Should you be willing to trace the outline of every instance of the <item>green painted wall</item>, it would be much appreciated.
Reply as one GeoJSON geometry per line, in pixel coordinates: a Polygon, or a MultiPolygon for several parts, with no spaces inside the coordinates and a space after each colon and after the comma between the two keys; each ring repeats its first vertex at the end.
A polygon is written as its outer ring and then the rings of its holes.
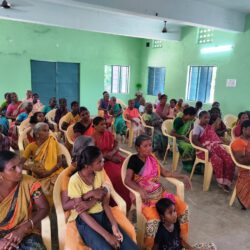
{"type": "Polygon", "coordinates": [[[141,49],[142,40],[133,38],[82,31],[17,22],[0,20],[0,98],[2,99],[3,94],[8,91],[16,91],[21,99],[24,97],[26,90],[31,88],[30,59],[49,61],[74,62],[80,63],[80,93],[81,105],[86,105],[90,110],[93,115],[97,112],[96,105],[98,99],[100,98],[103,91],[104,79],[104,64],[110,64],[127,65],[131,66],[130,79],[130,93],[121,97],[126,102],[130,95],[134,95],[135,90],[133,85],[139,81],[141,49]]]}
{"type": "MultiPolygon", "coordinates": [[[[182,41],[178,43],[169,41],[167,42],[163,42],[163,48],[148,48],[144,47],[142,53],[142,59],[141,80],[144,84],[144,90],[146,90],[147,76],[147,66],[166,66],[167,72],[165,86],[165,93],[168,94],[169,98],[178,98],[180,97],[185,98],[188,65],[213,65],[218,66],[215,90],[215,100],[218,100],[221,104],[222,110],[224,114],[231,113],[236,114],[243,110],[250,110],[250,103],[249,99],[250,93],[250,16],[247,16],[246,31],[243,33],[232,33],[215,30],[214,34],[214,42],[208,46],[214,46],[230,44],[234,46],[232,51],[228,52],[202,55],[199,49],[206,46],[196,45],[197,33],[197,28],[189,27],[183,28],[182,37],[182,41]],[[237,79],[237,88],[226,88],[226,79],[237,79]]],[[[156,98],[152,96],[148,99],[155,100],[156,98]]],[[[205,105],[205,108],[209,108],[211,105],[205,105]]]]}

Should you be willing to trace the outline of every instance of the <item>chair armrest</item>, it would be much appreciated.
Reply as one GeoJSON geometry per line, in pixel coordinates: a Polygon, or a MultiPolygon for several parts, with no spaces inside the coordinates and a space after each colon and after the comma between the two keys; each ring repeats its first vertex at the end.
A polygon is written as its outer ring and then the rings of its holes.
{"type": "Polygon", "coordinates": [[[223,148],[225,149],[228,154],[230,154],[230,146],[225,144],[222,144],[223,148]]]}
{"type": "Polygon", "coordinates": [[[51,250],[51,225],[50,221],[49,216],[48,216],[44,218],[41,223],[42,225],[41,224],[42,235],[43,241],[47,250],[51,250]]]}
{"type": "Polygon", "coordinates": [[[117,204],[121,211],[126,215],[127,209],[126,203],[123,199],[114,189],[115,188],[111,188],[111,196],[113,199],[117,204]]]}
{"type": "Polygon", "coordinates": [[[190,140],[192,147],[197,150],[200,151],[204,152],[205,156],[205,161],[208,162],[209,160],[209,151],[206,149],[200,147],[196,145],[191,141],[193,140],[190,140]]]}
{"type": "Polygon", "coordinates": [[[126,150],[122,148],[119,148],[119,151],[129,156],[129,155],[133,154],[131,152],[126,150]]]}
{"type": "Polygon", "coordinates": [[[177,196],[179,196],[183,201],[184,199],[184,183],[175,178],[171,178],[167,177],[165,179],[169,182],[175,186],[176,186],[176,192],[177,196]]]}

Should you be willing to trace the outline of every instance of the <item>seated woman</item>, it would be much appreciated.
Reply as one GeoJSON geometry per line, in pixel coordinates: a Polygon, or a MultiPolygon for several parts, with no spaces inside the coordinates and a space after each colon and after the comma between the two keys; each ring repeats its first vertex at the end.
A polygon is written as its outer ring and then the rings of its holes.
{"type": "MultiPolygon", "coordinates": [[[[76,166],[82,152],[87,146],[92,146],[93,142],[92,138],[87,136],[80,136],[74,141],[73,152],[73,163],[62,173],[63,177],[62,178],[61,195],[62,205],[65,212],[66,222],[68,219],[70,214],[69,210],[73,210],[75,206],[77,212],[78,212],[80,215],[81,211],[86,211],[91,208],[94,200],[90,201],[84,200],[79,203],[75,205],[74,199],[70,199],[68,196],[68,183],[70,178],[76,171],[76,166]]],[[[79,234],[76,227],[75,220],[67,223],[66,235],[65,244],[65,249],[76,250],[85,250],[89,249],[84,243],[79,234]]],[[[136,242],[136,236],[134,228],[131,224],[126,217],[116,205],[115,207],[111,207],[111,210],[114,217],[118,222],[118,223],[129,236],[132,240],[136,242]]],[[[109,189],[109,183],[104,183],[105,189],[96,190],[96,194],[99,193],[98,195],[105,195],[109,189]]]]}
{"type": "MultiPolygon", "coordinates": [[[[240,137],[235,139],[232,143],[231,146],[234,155],[237,162],[241,164],[249,166],[250,164],[250,120],[247,120],[242,123],[241,128],[242,126],[242,133],[240,137]]],[[[250,208],[250,171],[246,169],[238,168],[238,176],[236,184],[236,188],[237,196],[239,200],[243,207],[244,208],[250,208]]]]}
{"type": "Polygon", "coordinates": [[[9,122],[6,118],[5,116],[0,114],[0,126],[1,124],[3,129],[2,133],[7,136],[8,134],[9,126],[9,122]]]}
{"type": "Polygon", "coordinates": [[[213,107],[210,111],[209,109],[210,117],[209,125],[211,125],[215,124],[215,130],[217,135],[223,139],[227,130],[226,126],[222,120],[221,117],[221,112],[219,108],[213,107]]]}
{"type": "Polygon", "coordinates": [[[146,124],[154,127],[153,144],[153,151],[157,151],[160,157],[163,157],[168,143],[168,139],[162,133],[161,127],[162,125],[163,120],[162,119],[157,113],[153,112],[153,107],[151,103],[146,103],[145,108],[145,112],[142,117],[146,124]]]}
{"type": "Polygon", "coordinates": [[[177,113],[180,112],[182,112],[184,110],[183,107],[183,100],[184,99],[180,98],[177,103],[176,106],[177,113]]]}
{"type": "Polygon", "coordinates": [[[189,134],[193,126],[193,122],[196,114],[196,109],[193,107],[189,107],[185,109],[184,109],[182,117],[178,117],[174,120],[173,127],[171,134],[177,138],[177,142],[178,148],[182,158],[182,161],[184,168],[187,172],[191,172],[192,170],[193,165],[195,157],[195,151],[191,144],[190,143],[189,138],[189,134]]]}
{"type": "MultiPolygon", "coordinates": [[[[223,143],[216,133],[213,125],[209,125],[209,121],[210,117],[209,113],[206,111],[201,111],[199,115],[199,123],[194,126],[192,139],[193,143],[199,147],[207,149],[209,152],[209,156],[217,181],[219,185],[224,191],[229,192],[230,188],[234,176],[235,166],[231,158],[230,154],[228,154],[221,144],[223,143]]],[[[203,152],[198,152],[197,155],[200,158],[204,160],[205,156],[203,152]]]]}
{"type": "Polygon", "coordinates": [[[169,112],[169,104],[167,104],[167,95],[163,94],[163,96],[162,94],[160,98],[160,102],[157,106],[156,109],[156,113],[164,120],[166,120],[168,116],[169,112]]]}
{"type": "Polygon", "coordinates": [[[9,119],[14,120],[12,121],[16,120],[16,118],[20,113],[24,111],[22,107],[22,102],[18,100],[18,97],[16,93],[14,92],[12,93],[11,94],[11,103],[8,105],[6,113],[6,118],[9,119]]]}
{"type": "Polygon", "coordinates": [[[25,149],[21,159],[23,163],[27,162],[24,169],[31,171],[33,176],[37,178],[41,183],[42,189],[48,200],[51,206],[53,203],[52,195],[54,184],[58,175],[62,171],[66,164],[60,152],[59,145],[56,139],[51,135],[49,135],[49,128],[46,123],[40,122],[35,125],[33,131],[35,142],[30,143],[25,149]]]}
{"type": "Polygon", "coordinates": [[[4,134],[3,132],[4,130],[2,125],[0,123],[0,152],[3,151],[8,151],[10,148],[10,142],[9,137],[4,134]]]}
{"type": "Polygon", "coordinates": [[[242,123],[246,120],[249,120],[249,118],[246,112],[240,112],[238,115],[238,120],[236,125],[233,130],[233,133],[235,137],[240,137],[241,133],[241,127],[242,123]]]}
{"type": "Polygon", "coordinates": [[[66,130],[69,125],[74,124],[80,120],[79,111],[79,103],[75,101],[74,100],[71,104],[71,112],[69,112],[65,115],[63,120],[64,120],[61,126],[63,130],[66,130]]]}
{"type": "Polygon", "coordinates": [[[8,93],[8,92],[4,94],[4,98],[5,100],[2,104],[1,102],[0,109],[0,114],[4,114],[4,116],[7,110],[8,105],[11,103],[11,93],[8,93]]]}
{"type": "Polygon", "coordinates": [[[158,160],[152,153],[152,147],[151,138],[146,135],[140,135],[136,140],[135,144],[138,154],[132,155],[129,160],[125,180],[126,185],[140,193],[143,202],[142,213],[145,217],[147,221],[145,236],[145,249],[152,249],[156,232],[160,221],[160,218],[156,210],[155,203],[162,198],[169,198],[174,201],[181,224],[181,234],[184,239],[187,239],[188,233],[188,208],[184,201],[182,201],[179,197],[167,192],[160,182],[160,176],[177,178],[183,180],[187,188],[191,187],[190,179],[186,176],[169,172],[161,166],[158,160]]]}
{"type": "Polygon", "coordinates": [[[178,111],[177,111],[176,107],[177,103],[176,99],[171,99],[170,102],[169,108],[169,112],[167,116],[167,119],[175,119],[176,116],[178,111]]]}
{"type": "MultiPolygon", "coordinates": [[[[134,99],[133,101],[132,99],[128,101],[128,107],[124,112],[124,116],[127,120],[131,121],[131,125],[133,129],[134,134],[134,138],[141,134],[144,131],[142,126],[140,118],[140,114],[137,108],[134,107],[134,99]]],[[[128,129],[130,126],[130,125],[128,122],[127,125],[128,129]]]]}
{"type": "Polygon", "coordinates": [[[46,104],[43,108],[42,111],[45,115],[52,110],[56,108],[57,104],[57,102],[56,97],[51,97],[49,101],[49,105],[47,106],[46,104]]]}
{"type": "Polygon", "coordinates": [[[68,113],[67,106],[67,100],[64,98],[60,98],[59,101],[59,107],[56,111],[55,113],[55,117],[54,119],[55,123],[59,124],[59,122],[61,118],[62,117],[68,113]]]}
{"type": "Polygon", "coordinates": [[[103,188],[104,180],[103,161],[103,157],[100,150],[94,146],[89,146],[82,152],[77,164],[77,171],[70,179],[68,186],[68,194],[71,199],[74,199],[75,204],[81,203],[83,199],[92,203],[89,210],[78,213],[74,210],[71,213],[69,221],[75,220],[78,231],[82,238],[91,249],[95,250],[104,249],[102,250],[121,249],[139,249],[136,245],[118,225],[112,214],[109,204],[109,196],[99,192],[105,188],[103,188]]]}
{"type": "Polygon", "coordinates": [[[22,165],[19,158],[15,153],[8,151],[0,152],[0,195],[0,249],[14,249],[37,250],[44,250],[46,249],[43,243],[39,228],[42,219],[48,215],[49,211],[49,206],[47,201],[41,190],[41,186],[39,182],[32,177],[27,175],[22,175],[22,165]]]}
{"type": "Polygon", "coordinates": [[[110,104],[108,108],[109,112],[114,118],[114,126],[116,134],[121,135],[121,136],[126,135],[126,131],[127,129],[126,124],[123,118],[123,114],[122,116],[123,111],[122,106],[118,103],[116,101],[116,97],[111,97],[111,99],[110,104]]]}
{"type": "Polygon", "coordinates": [[[92,119],[90,118],[90,114],[87,108],[85,107],[80,107],[80,121],[76,123],[73,127],[74,132],[75,136],[75,138],[80,135],[91,136],[93,134],[94,130],[92,122],[92,119]]]}
{"type": "Polygon", "coordinates": [[[43,105],[40,101],[39,99],[39,95],[37,93],[33,93],[32,96],[33,112],[35,112],[33,113],[42,111],[43,107],[43,105]]]}
{"type": "Polygon", "coordinates": [[[99,100],[98,105],[98,115],[105,118],[105,119],[107,123],[108,127],[110,127],[112,122],[112,116],[110,116],[108,112],[108,108],[110,103],[109,94],[107,91],[104,91],[103,94],[103,98],[99,100]]]}
{"type": "Polygon", "coordinates": [[[20,113],[17,117],[15,124],[18,125],[19,125],[25,120],[32,115],[33,104],[30,102],[25,102],[24,104],[23,102],[23,107],[25,110],[24,112],[20,113]]]}
{"type": "Polygon", "coordinates": [[[127,209],[129,209],[131,205],[131,201],[128,189],[124,186],[121,177],[121,169],[124,158],[119,153],[119,149],[118,142],[114,138],[112,133],[106,129],[106,123],[103,117],[97,117],[93,119],[93,123],[95,130],[92,136],[94,140],[95,145],[102,151],[103,156],[105,160],[104,164],[104,168],[118,194],[126,201],[127,205],[127,209]]]}

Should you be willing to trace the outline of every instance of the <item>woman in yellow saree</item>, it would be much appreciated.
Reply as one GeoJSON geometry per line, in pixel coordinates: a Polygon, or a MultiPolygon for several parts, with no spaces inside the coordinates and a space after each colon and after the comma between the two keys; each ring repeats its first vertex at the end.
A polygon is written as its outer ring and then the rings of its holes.
{"type": "Polygon", "coordinates": [[[3,250],[17,249],[24,250],[45,250],[45,248],[38,228],[41,221],[49,213],[49,206],[47,201],[41,190],[41,184],[31,176],[23,175],[19,157],[15,153],[8,151],[4,151],[0,153],[0,231],[0,249],[3,250]]]}
{"type": "Polygon", "coordinates": [[[180,223],[181,231],[181,235],[183,239],[187,239],[188,233],[188,209],[187,204],[178,197],[166,191],[160,182],[160,176],[177,178],[183,180],[186,188],[192,187],[188,176],[168,172],[166,169],[162,168],[156,157],[152,153],[152,145],[151,138],[146,135],[141,135],[136,138],[135,144],[138,154],[132,155],[128,163],[128,167],[125,180],[126,185],[140,193],[143,202],[142,213],[145,217],[147,221],[146,224],[145,238],[144,242],[146,249],[152,249],[154,242],[154,238],[157,231],[160,220],[160,218],[156,210],[155,204],[162,198],[169,198],[174,202],[180,223]]]}
{"type": "MultiPolygon", "coordinates": [[[[65,218],[67,223],[65,243],[65,249],[72,250],[88,250],[92,249],[86,246],[78,232],[75,221],[67,222],[70,215],[70,210],[75,207],[78,212],[84,211],[89,209],[90,204],[88,201],[84,201],[79,204],[75,206],[74,200],[68,197],[68,185],[70,177],[76,172],[76,162],[80,155],[83,150],[88,146],[93,145],[92,138],[87,136],[81,136],[76,139],[74,144],[73,151],[73,163],[61,174],[63,174],[61,190],[61,194],[62,204],[65,211],[65,218]]],[[[119,224],[132,240],[136,242],[136,236],[135,231],[132,225],[121,211],[116,205],[115,207],[111,207],[112,213],[114,217],[118,222],[119,224]]]]}
{"type": "Polygon", "coordinates": [[[59,145],[56,139],[51,135],[49,135],[49,126],[45,123],[37,123],[33,129],[33,133],[35,138],[35,142],[30,143],[25,149],[22,158],[22,162],[26,163],[25,169],[31,171],[33,176],[39,180],[42,186],[43,191],[51,206],[53,203],[52,195],[54,184],[59,174],[63,169],[64,164],[62,155],[60,155],[59,145]]]}

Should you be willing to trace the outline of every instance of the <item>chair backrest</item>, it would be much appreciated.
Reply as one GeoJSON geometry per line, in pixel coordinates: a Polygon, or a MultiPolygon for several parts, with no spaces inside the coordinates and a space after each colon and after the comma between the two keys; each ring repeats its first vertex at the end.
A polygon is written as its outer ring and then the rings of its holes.
{"type": "Polygon", "coordinates": [[[18,129],[19,133],[19,134],[23,132],[28,126],[29,124],[30,118],[25,119],[27,120],[22,121],[18,129]]]}
{"type": "Polygon", "coordinates": [[[66,133],[65,133],[67,141],[72,145],[74,144],[74,132],[73,128],[75,124],[71,124],[73,125],[70,125],[67,129],[66,133]]]}
{"type": "Polygon", "coordinates": [[[59,148],[60,152],[59,153],[65,156],[68,166],[71,164],[72,160],[71,156],[68,150],[63,144],[59,143],[59,148]]]}
{"type": "Polygon", "coordinates": [[[165,120],[162,124],[162,131],[164,131],[167,135],[171,135],[171,132],[173,128],[173,121],[172,119],[169,119],[165,120]]]}
{"type": "Polygon", "coordinates": [[[54,110],[49,111],[45,116],[48,121],[50,122],[54,122],[55,115],[56,113],[56,109],[52,109],[54,110]]]}
{"type": "Polygon", "coordinates": [[[127,107],[127,105],[120,99],[116,99],[116,102],[122,106],[122,109],[126,109],[127,107]]]}
{"type": "Polygon", "coordinates": [[[61,117],[58,125],[59,131],[66,132],[66,130],[62,129],[62,125],[65,121],[65,116],[67,115],[65,115],[61,117]]]}
{"type": "Polygon", "coordinates": [[[238,117],[237,119],[237,116],[230,114],[228,114],[224,116],[223,121],[228,129],[230,129],[234,126],[237,121],[238,117]]]}
{"type": "Polygon", "coordinates": [[[234,133],[234,130],[236,126],[234,126],[233,128],[232,126],[231,133],[231,141],[233,141],[236,137],[234,133]]]}

